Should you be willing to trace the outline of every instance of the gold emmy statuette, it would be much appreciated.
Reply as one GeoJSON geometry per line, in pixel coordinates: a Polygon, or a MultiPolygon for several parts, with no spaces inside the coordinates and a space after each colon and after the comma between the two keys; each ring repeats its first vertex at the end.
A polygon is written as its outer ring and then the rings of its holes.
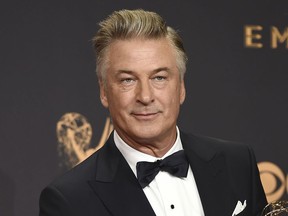
{"type": "Polygon", "coordinates": [[[92,136],[92,127],[88,120],[84,116],[79,113],[71,112],[73,113],[67,113],[61,117],[57,124],[57,128],[58,148],[59,155],[64,162],[60,163],[68,168],[72,168],[87,158],[104,145],[111,132],[113,129],[113,125],[111,122],[109,117],[107,117],[103,132],[100,141],[96,147],[91,147],[90,144],[92,136]]]}
{"type": "Polygon", "coordinates": [[[266,205],[262,212],[261,216],[283,216],[288,215],[288,201],[284,200],[279,200],[281,201],[277,201],[267,204],[269,205],[266,205]]]}

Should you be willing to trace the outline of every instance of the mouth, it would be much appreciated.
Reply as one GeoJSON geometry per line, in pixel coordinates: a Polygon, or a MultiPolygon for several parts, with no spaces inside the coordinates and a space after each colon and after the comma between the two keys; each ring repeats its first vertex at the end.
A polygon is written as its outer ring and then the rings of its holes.
{"type": "Polygon", "coordinates": [[[131,115],[138,120],[153,120],[158,116],[159,112],[132,112],[131,115]]]}

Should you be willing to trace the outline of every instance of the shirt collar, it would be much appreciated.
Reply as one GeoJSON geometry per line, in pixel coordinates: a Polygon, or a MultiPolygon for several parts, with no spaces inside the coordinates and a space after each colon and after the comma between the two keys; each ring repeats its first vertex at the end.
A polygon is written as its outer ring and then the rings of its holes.
{"type": "Polygon", "coordinates": [[[172,147],[170,149],[163,157],[159,158],[146,154],[135,149],[131,147],[121,139],[121,138],[115,130],[113,135],[115,144],[128,163],[134,174],[137,176],[136,167],[137,162],[142,161],[154,162],[155,161],[161,159],[163,159],[168,156],[178,151],[183,149],[183,148],[178,127],[176,125],[177,136],[176,140],[172,147]]]}

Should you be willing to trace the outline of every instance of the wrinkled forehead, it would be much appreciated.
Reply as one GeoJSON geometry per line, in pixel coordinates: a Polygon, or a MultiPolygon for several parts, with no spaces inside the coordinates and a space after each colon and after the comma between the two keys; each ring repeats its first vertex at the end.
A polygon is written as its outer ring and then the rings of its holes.
{"type": "Polygon", "coordinates": [[[148,67],[150,65],[144,65],[151,63],[155,64],[158,62],[165,62],[173,64],[176,63],[176,53],[175,51],[167,39],[164,38],[160,39],[142,39],[136,38],[138,39],[124,40],[115,40],[109,47],[106,54],[107,62],[109,64],[130,64],[132,65],[143,64],[144,67],[148,67]]]}

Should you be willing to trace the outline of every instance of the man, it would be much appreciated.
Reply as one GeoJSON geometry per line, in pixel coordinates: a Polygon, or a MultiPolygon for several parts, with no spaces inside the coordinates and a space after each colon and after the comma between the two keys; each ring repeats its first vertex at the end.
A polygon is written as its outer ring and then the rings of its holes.
{"type": "Polygon", "coordinates": [[[184,102],[185,96],[184,76],[187,59],[181,39],[175,30],[167,26],[163,20],[158,14],[141,10],[123,10],[114,13],[100,24],[100,29],[93,40],[97,56],[97,72],[100,88],[100,98],[103,105],[109,110],[115,129],[104,146],[85,161],[45,188],[41,194],[40,201],[40,216],[106,216],[110,215],[131,216],[173,215],[178,216],[186,216],[190,215],[199,216],[229,216],[234,215],[245,216],[254,216],[259,215],[266,204],[266,200],[260,180],[258,170],[252,150],[247,146],[212,138],[189,135],[179,131],[176,125],[180,106],[184,102]]]}

